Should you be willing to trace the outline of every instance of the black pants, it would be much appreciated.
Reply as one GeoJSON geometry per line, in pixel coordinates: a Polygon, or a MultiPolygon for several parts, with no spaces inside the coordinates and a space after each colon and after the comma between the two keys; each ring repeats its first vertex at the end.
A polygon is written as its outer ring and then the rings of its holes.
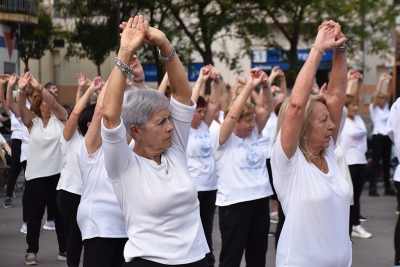
{"type": "Polygon", "coordinates": [[[70,267],[79,267],[79,264],[83,245],[81,233],[76,219],[78,207],[80,202],[81,196],[64,190],[59,190],[57,196],[57,205],[59,210],[61,214],[64,227],[64,231],[66,243],[67,261],[67,265],[70,267]]]}
{"type": "Polygon", "coordinates": [[[122,266],[125,262],[123,254],[125,244],[128,240],[128,238],[103,238],[97,237],[95,238],[87,239],[83,240],[84,250],[83,267],[118,267],[122,266]]]}
{"type": "Polygon", "coordinates": [[[272,169],[270,161],[270,158],[267,158],[266,161],[266,165],[269,177],[270,184],[273,192],[273,195],[270,196],[270,199],[273,200],[278,200],[275,189],[273,183],[272,169]]]}
{"type": "Polygon", "coordinates": [[[155,262],[147,260],[140,258],[134,258],[133,260],[129,262],[124,264],[123,267],[161,267],[165,266],[184,267],[207,267],[209,266],[206,258],[196,262],[186,264],[172,265],[168,265],[155,262]]]}
{"type": "Polygon", "coordinates": [[[56,201],[57,192],[56,187],[60,178],[60,174],[38,178],[27,181],[26,184],[25,194],[29,202],[29,207],[27,225],[27,231],[26,241],[28,245],[27,253],[37,253],[39,250],[39,242],[41,223],[44,214],[46,203],[49,203],[48,209],[54,209],[53,211],[55,215],[55,222],[57,238],[60,252],[66,252],[66,245],[64,235],[64,230],[60,213],[57,208],[56,201]]]}
{"type": "Polygon", "coordinates": [[[350,172],[353,185],[353,189],[354,195],[353,194],[354,204],[350,206],[350,219],[349,223],[350,233],[351,235],[352,227],[352,226],[356,226],[360,224],[359,218],[360,216],[360,199],[363,187],[365,174],[366,165],[364,164],[356,164],[352,165],[348,165],[349,169],[350,172]]]}
{"type": "Polygon", "coordinates": [[[213,227],[213,222],[216,205],[215,207],[217,189],[210,191],[198,191],[198,197],[200,204],[200,216],[204,231],[205,235],[210,251],[206,256],[209,266],[214,266],[215,262],[215,257],[213,253],[212,235],[213,227]]]}
{"type": "Polygon", "coordinates": [[[219,221],[221,234],[222,244],[220,256],[220,267],[239,267],[242,259],[243,253],[245,251],[246,266],[253,267],[265,267],[266,263],[266,256],[268,245],[268,234],[270,226],[269,205],[269,197],[260,199],[238,203],[227,206],[219,206],[219,221]]]}
{"type": "MultiPolygon", "coordinates": [[[[400,265],[400,216],[399,214],[395,230],[394,237],[395,255],[395,264],[393,265],[400,265]]],[[[397,191],[397,198],[400,199],[400,182],[395,182],[395,186],[397,191]]],[[[398,202],[398,205],[400,205],[400,202],[398,202]]]]}
{"type": "Polygon", "coordinates": [[[372,191],[377,189],[376,182],[377,176],[379,172],[380,162],[382,159],[382,165],[383,177],[385,185],[385,190],[387,191],[391,189],[390,178],[390,165],[391,149],[392,143],[390,139],[387,135],[383,135],[377,134],[379,135],[373,135],[372,144],[372,164],[369,176],[370,185],[369,190],[372,191]]]}
{"type": "Polygon", "coordinates": [[[12,197],[16,182],[20,173],[22,169],[22,163],[20,162],[21,150],[22,141],[19,139],[12,139],[11,150],[12,154],[11,161],[11,169],[9,170],[7,184],[7,191],[6,196],[8,197],[12,197]]]}

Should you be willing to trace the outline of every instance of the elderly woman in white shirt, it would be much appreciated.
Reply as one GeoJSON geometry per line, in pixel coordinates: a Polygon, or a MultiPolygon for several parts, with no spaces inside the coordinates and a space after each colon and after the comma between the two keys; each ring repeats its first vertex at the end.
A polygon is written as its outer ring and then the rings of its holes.
{"type": "Polygon", "coordinates": [[[245,250],[246,265],[253,266],[265,266],[266,254],[268,246],[268,233],[270,224],[269,217],[269,197],[272,193],[265,161],[264,153],[258,141],[272,110],[272,96],[266,73],[257,68],[250,70],[247,83],[242,91],[235,100],[231,101],[227,107],[224,114],[225,118],[218,134],[215,155],[218,177],[218,188],[216,204],[219,208],[219,219],[222,242],[219,266],[224,267],[239,266],[245,250]],[[256,107],[252,104],[246,102],[253,91],[260,83],[262,87],[260,94],[261,105],[256,107]]]}
{"type": "Polygon", "coordinates": [[[278,133],[272,150],[271,161],[275,189],[285,214],[285,222],[280,237],[276,254],[276,266],[330,267],[339,266],[351,266],[352,260],[351,242],[348,233],[350,199],[351,193],[350,188],[335,159],[334,149],[338,134],[341,116],[345,99],[347,79],[347,58],[344,43],[347,39],[341,34],[340,24],[331,21],[323,23],[320,27],[315,42],[312,46],[308,57],[298,75],[290,98],[282,106],[278,119],[278,133]],[[326,98],[322,96],[310,96],[314,78],[323,55],[329,49],[334,49],[332,72],[326,98]]]}
{"type": "Polygon", "coordinates": [[[182,265],[190,267],[204,267],[208,266],[205,256],[209,251],[199,215],[199,204],[196,187],[191,180],[186,160],[186,150],[190,129],[190,124],[196,107],[191,98],[191,88],[182,65],[172,45],[161,31],[148,26],[148,21],[141,15],[130,19],[122,28],[121,47],[107,87],[103,109],[102,134],[105,159],[105,166],[126,221],[126,230],[129,239],[124,248],[125,266],[163,266],[182,265]],[[129,61],[143,42],[157,46],[167,69],[172,94],[170,103],[161,92],[149,89],[133,89],[125,91],[125,75],[132,78],[129,74],[129,61]],[[129,149],[126,139],[127,132],[136,140],[133,151],[129,149]]]}

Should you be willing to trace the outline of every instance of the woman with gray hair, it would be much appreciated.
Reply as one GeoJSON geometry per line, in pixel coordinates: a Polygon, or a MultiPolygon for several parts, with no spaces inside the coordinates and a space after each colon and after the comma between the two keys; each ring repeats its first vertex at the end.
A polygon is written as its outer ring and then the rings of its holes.
{"type": "Polygon", "coordinates": [[[110,77],[103,107],[102,133],[106,170],[113,184],[114,190],[125,217],[128,240],[124,248],[125,266],[171,266],[204,267],[208,266],[205,256],[209,251],[199,216],[199,205],[196,188],[190,177],[185,155],[190,129],[190,125],[196,106],[191,99],[191,88],[182,65],[179,59],[164,33],[148,26],[148,21],[141,15],[131,19],[122,27],[121,47],[115,60],[116,64],[110,77]],[[165,62],[172,91],[171,102],[159,91],[148,89],[133,89],[125,91],[126,76],[131,77],[129,64],[130,60],[143,42],[157,46],[161,57],[165,62]],[[136,141],[133,151],[129,149],[125,139],[127,131],[136,141]]]}
{"type": "Polygon", "coordinates": [[[348,233],[350,198],[350,188],[335,159],[334,154],[335,144],[338,136],[339,126],[346,93],[347,75],[347,65],[346,47],[344,43],[347,39],[342,35],[340,25],[332,21],[321,23],[314,43],[306,61],[298,75],[290,98],[285,102],[278,117],[277,134],[276,140],[272,150],[271,161],[275,188],[285,214],[285,221],[279,241],[276,256],[276,266],[322,266],[326,267],[341,266],[351,266],[352,260],[351,242],[348,233]],[[310,96],[314,78],[322,57],[328,49],[334,49],[333,62],[330,81],[326,99],[322,96],[310,96]]]}

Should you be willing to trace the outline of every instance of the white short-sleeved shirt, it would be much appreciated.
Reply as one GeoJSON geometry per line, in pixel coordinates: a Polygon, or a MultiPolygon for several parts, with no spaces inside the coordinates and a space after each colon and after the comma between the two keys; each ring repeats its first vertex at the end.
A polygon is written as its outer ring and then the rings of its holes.
{"type": "Polygon", "coordinates": [[[217,148],[215,145],[217,144],[215,140],[216,140],[217,137],[218,139],[219,133],[221,126],[217,121],[213,120],[209,128],[210,135],[211,139],[211,143],[213,151],[213,155],[215,156],[215,152],[217,148]]]}
{"type": "Polygon", "coordinates": [[[232,133],[226,142],[221,147],[219,144],[219,132],[215,141],[217,149],[215,153],[215,158],[217,167],[218,181],[218,187],[216,205],[221,206],[226,206],[242,202],[264,198],[273,194],[270,183],[265,161],[264,153],[258,142],[259,137],[258,128],[256,125],[249,137],[241,138],[232,133]]]}
{"type": "Polygon", "coordinates": [[[211,144],[211,139],[209,129],[207,124],[202,120],[197,129],[190,128],[190,133],[186,153],[187,161],[190,175],[197,188],[197,191],[208,191],[217,189],[217,179],[216,174],[215,161],[213,155],[213,150],[211,144]]]}
{"type": "Polygon", "coordinates": [[[35,117],[32,121],[33,125],[30,132],[30,136],[28,153],[28,157],[25,177],[27,181],[32,179],[45,177],[57,174],[61,172],[63,165],[63,161],[61,151],[60,137],[65,126],[54,114],[52,114],[45,129],[43,126],[43,122],[39,117],[35,117]]]}
{"type": "Polygon", "coordinates": [[[61,175],[57,186],[57,190],[62,190],[79,195],[83,194],[82,193],[82,179],[78,162],[78,158],[77,156],[80,150],[83,141],[83,137],[79,133],[77,129],[72,137],[69,141],[65,140],[63,134],[60,139],[61,147],[61,152],[63,156],[63,168],[61,171],[61,175]]]}
{"type": "Polygon", "coordinates": [[[178,102],[171,97],[170,106],[170,120],[175,129],[172,133],[172,146],[161,154],[161,166],[152,160],[140,156],[129,149],[125,139],[126,131],[122,121],[120,125],[113,129],[107,129],[102,122],[102,132],[106,169],[113,184],[114,190],[124,214],[127,226],[128,241],[124,250],[125,261],[129,262],[134,258],[138,257],[159,263],[172,265],[192,263],[203,259],[209,250],[205,237],[199,214],[199,203],[197,197],[197,190],[190,177],[186,159],[186,150],[190,129],[190,125],[196,106],[192,100],[192,106],[187,106],[178,102]]]}
{"type": "Polygon", "coordinates": [[[14,113],[10,110],[8,112],[8,116],[10,117],[11,127],[12,134],[11,135],[11,139],[22,139],[22,127],[21,120],[18,120],[14,113]]]}
{"type": "Polygon", "coordinates": [[[365,154],[367,151],[367,132],[365,124],[361,117],[359,115],[355,115],[353,120],[346,118],[344,126],[339,140],[339,144],[343,151],[345,156],[346,161],[349,165],[360,164],[366,164],[367,162],[365,154]]]}
{"type": "Polygon", "coordinates": [[[400,98],[398,98],[394,104],[392,106],[390,111],[390,115],[387,123],[388,131],[388,135],[393,142],[395,146],[395,153],[398,159],[400,160],[400,98]]]}
{"type": "Polygon", "coordinates": [[[83,140],[78,153],[78,160],[82,178],[83,186],[81,198],[77,213],[77,222],[81,232],[83,240],[97,237],[110,238],[126,238],[125,223],[124,217],[114,192],[112,184],[105,169],[103,145],[94,154],[89,155],[83,140]]]}
{"type": "Polygon", "coordinates": [[[375,135],[379,134],[386,135],[387,135],[388,132],[387,127],[387,121],[389,117],[390,112],[389,111],[389,106],[387,102],[382,109],[377,105],[374,109],[372,102],[369,106],[369,108],[370,114],[373,125],[373,129],[372,134],[375,135]]]}
{"type": "Polygon", "coordinates": [[[259,144],[263,150],[266,159],[269,159],[271,156],[271,151],[273,143],[273,141],[275,137],[276,128],[277,124],[277,116],[275,112],[271,112],[271,114],[266,124],[266,125],[262,131],[262,136],[259,140],[259,144]]]}
{"type": "Polygon", "coordinates": [[[289,161],[286,156],[281,145],[280,131],[272,150],[271,163],[275,189],[285,215],[285,222],[280,237],[276,254],[276,266],[281,267],[285,266],[318,267],[344,267],[351,266],[352,260],[352,247],[348,232],[350,200],[350,188],[336,162],[334,155],[334,145],[332,139],[326,151],[325,158],[330,171],[326,174],[322,172],[312,163],[307,162],[299,147],[289,161]]]}

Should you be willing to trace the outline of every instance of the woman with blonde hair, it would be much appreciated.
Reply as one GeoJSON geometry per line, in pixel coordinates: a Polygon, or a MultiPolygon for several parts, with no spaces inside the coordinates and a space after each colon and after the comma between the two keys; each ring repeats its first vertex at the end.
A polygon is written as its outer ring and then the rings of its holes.
{"type": "Polygon", "coordinates": [[[329,21],[320,25],[315,42],[311,47],[310,54],[298,75],[290,98],[284,104],[279,115],[277,129],[278,134],[272,150],[271,161],[275,189],[285,214],[285,222],[279,240],[276,256],[276,266],[322,266],[326,267],[351,266],[351,243],[348,232],[350,197],[350,188],[335,159],[334,149],[338,134],[340,121],[345,98],[347,79],[347,61],[345,41],[347,40],[343,35],[339,24],[329,21]],[[334,48],[332,72],[326,98],[322,96],[310,96],[315,75],[322,58],[326,51],[334,48]]]}

